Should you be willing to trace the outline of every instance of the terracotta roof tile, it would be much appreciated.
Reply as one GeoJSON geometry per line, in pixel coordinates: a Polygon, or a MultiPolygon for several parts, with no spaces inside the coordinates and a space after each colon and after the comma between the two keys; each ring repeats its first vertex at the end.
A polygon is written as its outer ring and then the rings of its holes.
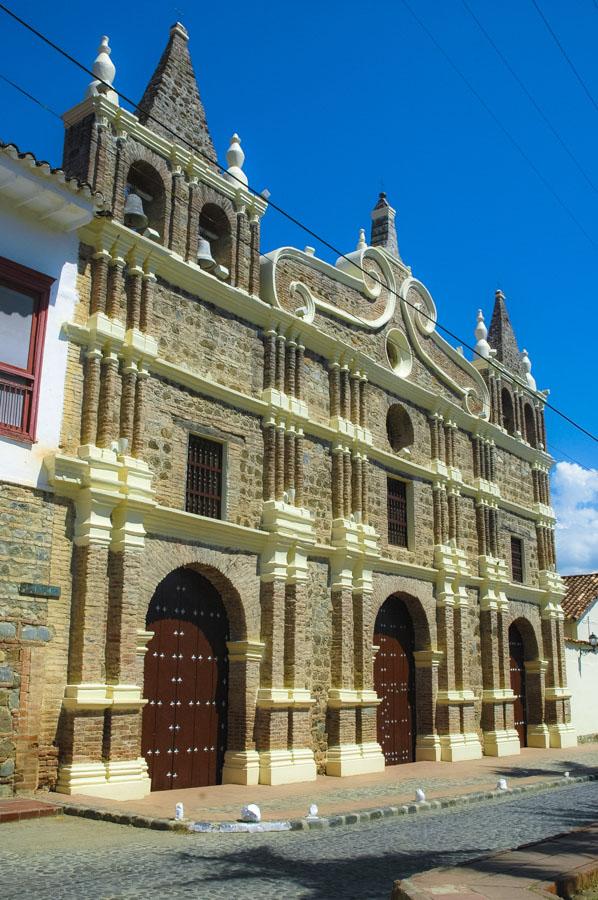
{"type": "Polygon", "coordinates": [[[74,177],[68,177],[63,169],[51,167],[47,161],[37,159],[32,152],[22,152],[16,144],[0,141],[0,152],[4,153],[10,157],[16,159],[40,170],[42,174],[53,177],[59,183],[64,185],[74,192],[93,200],[97,206],[102,207],[104,200],[103,195],[98,191],[94,191],[89,183],[81,181],[74,177]]]}
{"type": "Polygon", "coordinates": [[[563,580],[567,590],[565,597],[563,599],[562,604],[566,617],[572,619],[576,620],[580,618],[598,597],[598,572],[586,574],[563,576],[563,580]]]}

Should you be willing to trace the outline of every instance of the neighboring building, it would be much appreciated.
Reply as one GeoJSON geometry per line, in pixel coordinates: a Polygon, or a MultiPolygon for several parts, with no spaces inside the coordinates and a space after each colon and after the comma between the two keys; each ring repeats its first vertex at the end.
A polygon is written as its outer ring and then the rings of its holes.
{"type": "MultiPolygon", "coordinates": [[[[76,305],[79,247],[76,229],[92,220],[99,198],[93,196],[91,188],[8,144],[0,143],[0,482],[0,794],[12,791],[17,771],[16,786],[35,788],[39,780],[47,781],[47,764],[56,768],[57,751],[50,742],[38,752],[39,734],[43,722],[41,685],[51,665],[46,646],[53,634],[48,625],[48,598],[36,595],[37,585],[66,580],[69,571],[70,545],[65,545],[64,566],[58,575],[59,557],[52,557],[53,533],[63,527],[69,515],[68,503],[53,496],[43,464],[45,458],[59,449],[62,414],[65,401],[65,380],[68,343],[61,326],[72,319],[76,305]]],[[[66,675],[67,633],[59,635],[63,680],[66,675]]]]}
{"type": "MultiPolygon", "coordinates": [[[[438,335],[433,298],[400,258],[393,210],[382,194],[373,211],[370,245],[362,232],[356,250],[332,264],[289,246],[261,256],[260,222],[268,203],[249,190],[236,134],[220,172],[189,57],[187,31],[177,23],[135,116],[119,107],[115,91],[96,81],[82,102],[66,114],[64,169],[102,193],[110,210],[80,228],[78,299],[68,323],[68,358],[60,450],[44,454],[53,500],[51,574],[62,595],[46,606],[50,641],[38,685],[43,696],[38,755],[58,751],[58,774],[45,769],[40,781],[59,790],[124,798],[159,789],[217,783],[279,783],[371,772],[407,760],[455,760],[518,753],[521,745],[560,747],[575,743],[564,673],[562,583],[556,572],[543,411],[546,395],[536,390],[527,353],[519,350],[499,291],[488,336],[480,313],[477,331],[479,358],[472,364],[438,335]]],[[[115,75],[105,38],[93,71],[110,86],[115,75]]]]}
{"type": "Polygon", "coordinates": [[[577,732],[582,737],[598,737],[598,704],[596,698],[598,691],[598,648],[595,643],[598,636],[598,573],[564,576],[566,591],[562,604],[565,615],[565,652],[567,679],[571,696],[572,721],[577,732]]]}

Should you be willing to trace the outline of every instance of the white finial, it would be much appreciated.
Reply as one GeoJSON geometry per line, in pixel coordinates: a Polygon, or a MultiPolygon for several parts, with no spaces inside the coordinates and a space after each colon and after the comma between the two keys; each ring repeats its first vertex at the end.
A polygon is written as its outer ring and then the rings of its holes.
{"type": "Polygon", "coordinates": [[[359,239],[356,248],[357,251],[365,250],[367,247],[367,243],[365,237],[365,229],[360,228],[359,233],[359,239]]]}
{"type": "Polygon", "coordinates": [[[479,308],[477,316],[477,324],[475,330],[475,336],[477,340],[475,347],[476,354],[485,359],[489,359],[492,354],[490,346],[487,340],[488,330],[485,324],[482,310],[479,308]]]}
{"type": "Polygon", "coordinates": [[[242,169],[245,159],[245,155],[241,147],[239,137],[237,133],[233,134],[229,148],[226,154],[226,158],[229,165],[227,172],[230,180],[238,184],[241,182],[245,187],[248,183],[248,178],[242,169]]]}
{"type": "Polygon", "coordinates": [[[108,42],[109,38],[103,35],[98,50],[98,54],[93,64],[92,69],[95,79],[88,86],[85,97],[87,98],[102,93],[111,102],[118,106],[118,95],[115,91],[110,89],[113,84],[116,72],[115,66],[110,58],[111,53],[111,49],[108,42]],[[110,88],[105,88],[106,83],[110,88]]]}
{"type": "Polygon", "coordinates": [[[533,391],[537,390],[536,382],[534,378],[531,374],[531,370],[532,366],[528,353],[525,348],[522,352],[522,363],[525,374],[525,379],[527,384],[533,391]]]}

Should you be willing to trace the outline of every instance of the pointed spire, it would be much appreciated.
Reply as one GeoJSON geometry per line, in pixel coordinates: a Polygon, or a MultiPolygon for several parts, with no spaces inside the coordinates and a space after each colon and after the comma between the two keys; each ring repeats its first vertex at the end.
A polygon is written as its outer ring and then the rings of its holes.
{"type": "Polygon", "coordinates": [[[229,165],[227,172],[229,179],[238,186],[244,185],[248,186],[248,179],[242,168],[245,160],[245,155],[242,149],[239,136],[236,133],[232,136],[230,145],[226,155],[226,158],[229,165]]]}
{"type": "Polygon", "coordinates": [[[531,372],[532,364],[526,349],[523,349],[522,354],[522,364],[524,371],[525,375],[524,376],[527,384],[531,390],[536,391],[537,387],[535,378],[532,376],[531,372]]]}
{"type": "Polygon", "coordinates": [[[168,139],[177,142],[169,128],[182,138],[179,142],[189,149],[185,142],[196,147],[212,161],[216,163],[216,155],[207,124],[205,112],[201,101],[188,47],[188,33],[182,24],[178,22],[171,27],[169,40],[156,69],[146,89],[139,106],[139,120],[153,131],[164,136],[168,139]],[[156,120],[169,127],[163,127],[156,120]]]}
{"type": "Polygon", "coordinates": [[[360,227],[359,234],[359,239],[356,248],[357,251],[361,251],[366,249],[367,245],[365,237],[365,229],[360,227]]]}
{"type": "Polygon", "coordinates": [[[522,358],[508,313],[504,293],[498,289],[495,293],[495,302],[488,335],[488,341],[491,347],[496,350],[496,359],[514,374],[520,376],[524,376],[524,369],[522,363],[522,358]]]}
{"type": "Polygon", "coordinates": [[[477,316],[477,324],[475,330],[475,335],[477,342],[474,348],[477,354],[476,358],[490,359],[494,355],[487,340],[488,330],[485,324],[482,310],[479,308],[477,316]]]}
{"type": "Polygon", "coordinates": [[[88,86],[85,96],[87,98],[101,93],[111,102],[118,106],[118,95],[115,91],[111,89],[116,72],[115,67],[110,57],[111,53],[108,36],[102,36],[92,68],[94,79],[88,86]],[[106,83],[111,88],[106,88],[106,83]]]}
{"type": "Polygon", "coordinates": [[[396,211],[388,204],[385,192],[380,192],[378,201],[372,212],[371,245],[383,247],[388,253],[400,260],[395,222],[396,211]]]}

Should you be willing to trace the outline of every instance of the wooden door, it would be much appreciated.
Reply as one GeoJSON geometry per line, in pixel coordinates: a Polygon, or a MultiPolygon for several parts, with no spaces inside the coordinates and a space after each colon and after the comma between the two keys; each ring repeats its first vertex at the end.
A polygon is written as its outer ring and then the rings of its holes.
{"type": "Polygon", "coordinates": [[[147,628],[155,633],[149,643],[145,659],[144,696],[148,701],[143,711],[142,752],[148,765],[153,790],[195,787],[220,783],[226,745],[228,677],[227,641],[228,633],[227,617],[219,594],[208,581],[193,570],[182,568],[170,574],[158,587],[151,602],[147,619],[147,628]]]}
{"type": "Polygon", "coordinates": [[[415,711],[415,672],[413,656],[413,629],[411,619],[405,604],[397,597],[391,597],[384,604],[378,614],[375,625],[374,644],[379,647],[374,664],[374,679],[375,689],[381,701],[377,710],[377,725],[378,737],[387,765],[395,765],[413,761],[415,757],[416,724],[415,711]]]}
{"type": "Polygon", "coordinates": [[[509,629],[510,673],[510,680],[511,688],[515,696],[514,709],[515,728],[518,734],[521,748],[527,746],[527,718],[526,695],[526,682],[524,661],[525,657],[523,640],[519,631],[515,625],[511,625],[509,629]]]}

